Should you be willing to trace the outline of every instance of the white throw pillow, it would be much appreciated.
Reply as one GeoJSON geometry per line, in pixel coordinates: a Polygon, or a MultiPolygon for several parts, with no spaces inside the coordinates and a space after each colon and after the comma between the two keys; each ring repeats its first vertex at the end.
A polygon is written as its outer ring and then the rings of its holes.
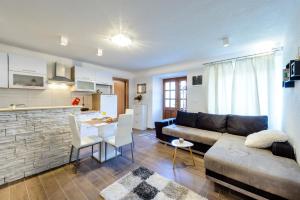
{"type": "Polygon", "coordinates": [[[266,148],[271,146],[273,142],[285,142],[288,140],[288,136],[284,133],[280,131],[274,130],[265,130],[258,132],[248,135],[245,142],[245,145],[249,147],[260,148],[266,148]]]}

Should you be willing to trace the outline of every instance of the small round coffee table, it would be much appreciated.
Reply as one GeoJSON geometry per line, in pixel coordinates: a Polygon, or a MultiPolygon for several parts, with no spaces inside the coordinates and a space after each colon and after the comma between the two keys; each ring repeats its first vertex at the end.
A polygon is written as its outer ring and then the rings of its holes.
{"type": "Polygon", "coordinates": [[[174,170],[176,157],[177,152],[177,148],[188,148],[188,149],[190,153],[190,155],[193,161],[194,167],[195,165],[195,163],[191,148],[194,144],[188,141],[184,141],[181,143],[180,144],[179,139],[176,139],[172,141],[171,144],[171,145],[175,147],[175,149],[173,155],[173,168],[174,170]]]}

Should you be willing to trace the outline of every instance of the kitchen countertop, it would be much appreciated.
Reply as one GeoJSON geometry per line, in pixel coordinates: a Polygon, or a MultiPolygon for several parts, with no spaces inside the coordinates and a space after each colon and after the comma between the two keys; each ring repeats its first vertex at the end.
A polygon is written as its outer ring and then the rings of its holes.
{"type": "Polygon", "coordinates": [[[0,112],[18,111],[35,110],[41,110],[56,109],[73,108],[80,108],[83,106],[45,106],[41,107],[18,107],[14,109],[10,108],[12,107],[0,108],[0,112]]]}

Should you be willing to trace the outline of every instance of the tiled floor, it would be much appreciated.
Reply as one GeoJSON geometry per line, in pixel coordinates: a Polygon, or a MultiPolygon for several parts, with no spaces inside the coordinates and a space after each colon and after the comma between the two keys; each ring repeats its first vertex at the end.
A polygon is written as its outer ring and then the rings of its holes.
{"type": "MultiPolygon", "coordinates": [[[[135,139],[135,150],[134,148],[135,164],[130,161],[130,148],[125,148],[123,157],[119,157],[102,164],[99,163],[89,157],[82,159],[76,175],[73,165],[66,165],[57,169],[32,177],[5,186],[0,189],[0,199],[11,200],[23,199],[32,200],[38,199],[39,200],[47,199],[51,200],[70,199],[68,200],[86,199],[90,200],[95,199],[101,199],[99,192],[104,188],[112,183],[133,169],[139,166],[144,166],[157,172],[163,176],[172,179],[209,199],[246,199],[246,197],[221,186],[217,185],[206,179],[205,175],[203,157],[195,155],[196,167],[192,166],[192,162],[187,151],[179,150],[176,168],[173,171],[172,160],[173,148],[159,143],[156,139],[153,131],[135,131],[134,137],[135,139]]],[[[85,154],[87,154],[89,149],[86,149],[85,154]]]]}

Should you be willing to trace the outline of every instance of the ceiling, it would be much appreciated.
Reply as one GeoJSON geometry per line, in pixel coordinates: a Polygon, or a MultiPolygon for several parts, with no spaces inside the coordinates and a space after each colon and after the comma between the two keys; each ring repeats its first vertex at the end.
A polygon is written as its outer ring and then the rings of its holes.
{"type": "Polygon", "coordinates": [[[242,52],[251,48],[259,48],[255,45],[268,41],[279,43],[283,41],[289,16],[289,10],[295,0],[200,0],[117,0],[28,0],[24,1],[14,0],[0,0],[0,42],[29,49],[110,67],[132,71],[139,70],[187,61],[211,58],[238,52],[242,52]],[[119,48],[110,43],[107,38],[119,31],[121,25],[134,42],[133,46],[129,48],[119,48]],[[60,35],[68,36],[69,40],[69,45],[65,47],[59,45],[60,35]],[[228,35],[230,42],[230,47],[224,49],[221,38],[228,35]],[[103,48],[103,57],[96,56],[97,48],[103,48]]]}

